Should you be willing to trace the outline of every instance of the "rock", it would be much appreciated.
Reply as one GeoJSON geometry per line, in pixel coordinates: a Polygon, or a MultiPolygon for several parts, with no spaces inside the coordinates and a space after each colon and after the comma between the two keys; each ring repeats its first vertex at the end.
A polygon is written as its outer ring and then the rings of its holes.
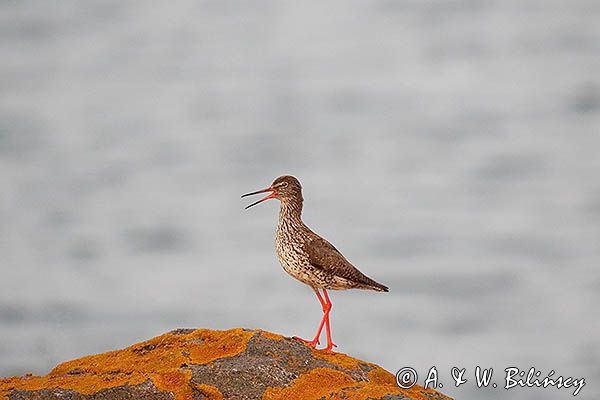
{"type": "Polygon", "coordinates": [[[158,400],[245,399],[286,400],[336,399],[357,400],[368,399],[399,400],[416,399],[445,400],[449,398],[433,390],[415,386],[408,390],[400,389],[395,382],[395,376],[378,366],[339,353],[314,350],[295,340],[260,330],[235,329],[224,331],[179,329],[121,350],[85,357],[60,364],[45,376],[33,376],[13,377],[0,380],[0,399],[19,400],[29,399],[36,400],[56,399],[71,400],[116,400],[135,399],[158,400]]]}

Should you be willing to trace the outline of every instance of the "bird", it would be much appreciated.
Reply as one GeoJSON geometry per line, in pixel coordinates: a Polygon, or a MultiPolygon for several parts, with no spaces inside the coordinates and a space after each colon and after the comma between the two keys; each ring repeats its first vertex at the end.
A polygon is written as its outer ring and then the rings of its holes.
{"type": "Polygon", "coordinates": [[[288,174],[275,179],[269,187],[242,195],[242,198],[263,193],[269,194],[244,208],[248,209],[269,199],[276,199],[280,201],[280,208],[275,240],[276,251],[280,264],[289,275],[312,288],[321,304],[323,315],[314,339],[308,340],[295,336],[293,338],[303,342],[309,346],[316,349],[324,326],[325,327],[327,344],[324,350],[329,351],[338,346],[332,342],[331,325],[329,316],[332,308],[332,304],[327,291],[333,290],[361,289],[388,292],[388,287],[366,276],[347,260],[337,248],[306,226],[302,219],[303,200],[302,187],[298,179],[288,174]]]}

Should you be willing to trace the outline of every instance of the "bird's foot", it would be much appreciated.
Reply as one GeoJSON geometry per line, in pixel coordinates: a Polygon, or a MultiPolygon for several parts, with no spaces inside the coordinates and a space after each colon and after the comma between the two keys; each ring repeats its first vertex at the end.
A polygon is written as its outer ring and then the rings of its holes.
{"type": "Polygon", "coordinates": [[[321,343],[320,342],[317,337],[311,341],[305,339],[299,338],[301,337],[294,336],[293,339],[298,340],[304,343],[313,348],[316,348],[317,345],[321,343]]]}
{"type": "Polygon", "coordinates": [[[322,350],[329,351],[333,351],[331,350],[335,347],[337,347],[337,345],[331,342],[329,343],[328,343],[327,347],[326,347],[322,350]]]}

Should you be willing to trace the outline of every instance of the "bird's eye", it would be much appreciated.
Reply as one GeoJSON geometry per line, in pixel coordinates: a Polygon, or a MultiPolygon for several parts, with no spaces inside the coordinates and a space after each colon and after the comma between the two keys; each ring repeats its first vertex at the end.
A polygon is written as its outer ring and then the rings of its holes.
{"type": "Polygon", "coordinates": [[[280,187],[284,188],[288,186],[288,183],[286,182],[282,182],[280,185],[280,187]]]}

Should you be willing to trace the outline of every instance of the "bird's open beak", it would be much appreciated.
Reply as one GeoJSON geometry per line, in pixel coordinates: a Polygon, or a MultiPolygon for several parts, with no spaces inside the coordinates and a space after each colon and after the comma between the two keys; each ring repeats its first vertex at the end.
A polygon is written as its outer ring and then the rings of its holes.
{"type": "Polygon", "coordinates": [[[259,200],[245,207],[245,209],[247,209],[256,205],[262,202],[272,198],[275,198],[275,191],[273,188],[269,187],[269,188],[264,189],[249,193],[242,195],[241,198],[243,198],[249,196],[267,192],[271,192],[270,194],[259,200]]]}

